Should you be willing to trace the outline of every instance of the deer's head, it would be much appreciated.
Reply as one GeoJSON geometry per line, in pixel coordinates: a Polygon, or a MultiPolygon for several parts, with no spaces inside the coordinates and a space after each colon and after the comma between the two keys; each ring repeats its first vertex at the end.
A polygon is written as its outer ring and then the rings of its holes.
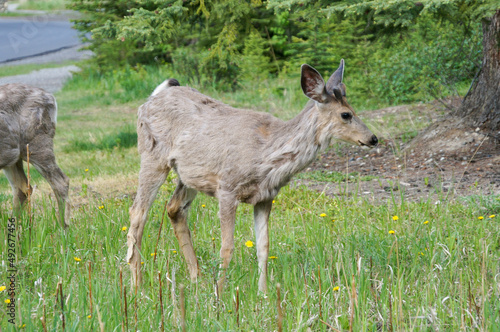
{"type": "Polygon", "coordinates": [[[332,75],[326,83],[319,72],[307,64],[303,64],[301,68],[301,83],[302,89],[305,95],[316,102],[315,104],[319,111],[319,116],[321,135],[325,135],[340,140],[353,143],[362,146],[374,146],[378,144],[378,139],[356,115],[353,109],[347,102],[345,85],[342,83],[344,68],[344,61],[342,58],[339,68],[332,75]]]}

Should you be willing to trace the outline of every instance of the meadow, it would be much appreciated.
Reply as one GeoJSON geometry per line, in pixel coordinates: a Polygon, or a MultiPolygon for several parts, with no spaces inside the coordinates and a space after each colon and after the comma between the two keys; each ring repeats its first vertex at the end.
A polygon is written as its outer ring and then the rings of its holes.
{"type": "MultiPolygon", "coordinates": [[[[175,74],[164,68],[138,66],[100,75],[87,71],[75,76],[57,96],[59,108],[55,149],[58,163],[70,178],[70,196],[73,207],[70,227],[65,232],[55,218],[55,203],[48,185],[35,170],[30,169],[30,182],[36,186],[30,206],[16,222],[15,257],[9,256],[7,249],[12,196],[5,176],[0,175],[0,240],[2,247],[0,277],[0,331],[182,331],[184,322],[188,331],[324,331],[500,331],[500,196],[451,197],[437,192],[438,198],[423,197],[417,201],[408,201],[396,191],[388,201],[358,197],[331,197],[294,182],[282,189],[274,202],[270,220],[270,246],[268,295],[258,294],[258,273],[251,206],[243,204],[238,208],[234,252],[225,289],[218,299],[215,291],[219,261],[220,235],[216,200],[199,193],[192,205],[189,222],[195,248],[203,274],[197,283],[190,283],[186,265],[163,207],[175,187],[175,174],[170,174],[153,206],[145,229],[142,248],[144,283],[140,289],[131,288],[128,266],[125,261],[128,212],[134,198],[139,168],[135,129],[137,108],[160,82],[175,74]],[[15,266],[16,295],[14,324],[9,323],[8,266],[15,266]]],[[[284,119],[292,118],[306,102],[295,79],[272,78],[234,91],[221,92],[217,87],[200,87],[181,75],[175,75],[181,83],[187,82],[209,95],[234,106],[266,111],[284,119]]],[[[365,181],[362,177],[354,178],[340,174],[323,179],[343,187],[347,181],[365,181]]],[[[402,129],[395,123],[383,131],[395,134],[402,129]]],[[[363,102],[353,102],[357,109],[363,109],[363,102]]],[[[358,113],[365,119],[370,117],[367,111],[358,113]]]]}

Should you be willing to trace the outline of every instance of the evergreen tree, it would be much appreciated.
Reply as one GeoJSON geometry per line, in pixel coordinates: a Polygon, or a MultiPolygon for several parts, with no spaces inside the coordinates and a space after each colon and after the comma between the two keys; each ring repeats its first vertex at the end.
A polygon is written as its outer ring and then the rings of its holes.
{"type": "Polygon", "coordinates": [[[476,20],[482,22],[483,30],[483,59],[481,69],[473,83],[460,108],[452,112],[443,120],[433,124],[413,141],[411,146],[416,149],[422,149],[429,152],[442,150],[459,151],[464,147],[451,143],[467,136],[469,132],[475,132],[493,141],[493,149],[500,150],[500,11],[500,2],[493,0],[429,0],[417,2],[408,0],[396,1],[386,1],[382,0],[364,1],[342,1],[326,9],[328,13],[342,13],[349,16],[370,16],[375,26],[384,34],[393,33],[392,28],[398,30],[408,28],[423,15],[429,14],[437,18],[460,24],[466,33],[476,20]]]}

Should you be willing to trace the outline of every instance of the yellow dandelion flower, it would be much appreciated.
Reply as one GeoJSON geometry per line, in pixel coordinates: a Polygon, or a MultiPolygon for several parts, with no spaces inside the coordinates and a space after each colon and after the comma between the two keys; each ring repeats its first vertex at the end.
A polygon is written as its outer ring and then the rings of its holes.
{"type": "Polygon", "coordinates": [[[81,260],[82,259],[78,257],[74,257],[74,259],[76,262],[80,262],[81,260]]]}
{"type": "Polygon", "coordinates": [[[6,286],[0,286],[0,292],[4,291],[6,288],[6,286]]]}
{"type": "Polygon", "coordinates": [[[232,313],[232,310],[230,309],[229,308],[228,313],[232,313]]]}
{"type": "Polygon", "coordinates": [[[250,241],[246,241],[245,244],[248,248],[250,248],[254,246],[254,243],[253,242],[249,240],[250,241]]]}
{"type": "Polygon", "coordinates": [[[321,217],[325,217],[328,216],[324,213],[321,213],[320,216],[321,217]]]}
{"type": "Polygon", "coordinates": [[[277,259],[277,256],[269,256],[269,259],[277,259]]]}
{"type": "Polygon", "coordinates": [[[88,172],[90,170],[87,168],[86,167],[85,172],[88,172]]]}
{"type": "Polygon", "coordinates": [[[483,216],[479,216],[478,218],[479,220],[483,220],[485,218],[483,216]]]}
{"type": "Polygon", "coordinates": [[[395,221],[397,221],[399,219],[397,215],[395,215],[391,218],[395,221]]]}
{"type": "Polygon", "coordinates": [[[11,300],[10,299],[6,299],[4,302],[7,304],[11,303],[11,300]]]}
{"type": "Polygon", "coordinates": [[[19,327],[21,328],[25,328],[26,324],[24,324],[19,327]]]}
{"type": "Polygon", "coordinates": [[[143,263],[145,262],[141,262],[141,265],[145,264],[143,263]]]}
{"type": "Polygon", "coordinates": [[[89,315],[86,317],[90,319],[92,316],[93,315],[89,315]]]}
{"type": "Polygon", "coordinates": [[[156,253],[151,253],[151,255],[152,257],[156,255],[156,253]]]}
{"type": "Polygon", "coordinates": [[[124,231],[128,230],[127,229],[126,225],[125,227],[124,225],[121,230],[124,231]]]}
{"type": "Polygon", "coordinates": [[[490,218],[494,218],[496,216],[493,214],[488,217],[490,218]]]}
{"type": "Polygon", "coordinates": [[[207,206],[204,204],[202,204],[201,207],[204,208],[207,206]]]}
{"type": "Polygon", "coordinates": [[[273,199],[272,204],[275,204],[275,200],[274,201],[273,199]]]}
{"type": "Polygon", "coordinates": [[[427,219],[426,222],[425,220],[423,224],[425,224],[425,225],[429,223],[429,221],[427,219]]]}
{"type": "Polygon", "coordinates": [[[423,252],[419,252],[420,255],[423,256],[424,256],[424,253],[423,252]]]}
{"type": "Polygon", "coordinates": [[[332,218],[331,222],[335,222],[334,218],[333,220],[332,218]]]}
{"type": "Polygon", "coordinates": [[[395,231],[393,230],[389,230],[389,234],[393,235],[394,233],[395,235],[395,231]]]}
{"type": "Polygon", "coordinates": [[[104,209],[104,206],[102,205],[97,208],[101,209],[99,210],[104,209]]]}
{"type": "Polygon", "coordinates": [[[333,289],[333,291],[339,291],[340,287],[339,289],[339,286],[335,286],[333,289]]]}
{"type": "Polygon", "coordinates": [[[176,254],[178,252],[175,250],[173,250],[173,253],[176,254]]]}

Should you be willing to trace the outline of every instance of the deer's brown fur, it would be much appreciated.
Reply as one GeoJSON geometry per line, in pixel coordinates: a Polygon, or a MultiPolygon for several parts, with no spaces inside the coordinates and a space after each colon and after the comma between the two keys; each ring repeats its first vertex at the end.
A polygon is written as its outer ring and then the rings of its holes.
{"type": "Polygon", "coordinates": [[[57,104],[53,95],[41,89],[21,84],[8,84],[0,86],[0,167],[4,172],[11,185],[13,192],[13,205],[14,213],[18,214],[31,189],[28,185],[27,179],[23,169],[23,160],[27,161],[27,147],[29,143],[30,162],[49,183],[55,195],[58,205],[60,221],[64,226],[68,226],[70,209],[68,199],[69,179],[61,170],[56,163],[53,147],[53,140],[55,133],[57,117],[57,104]]]}
{"type": "Polygon", "coordinates": [[[225,272],[231,259],[234,247],[235,212],[239,203],[253,204],[258,262],[260,271],[259,290],[266,292],[267,266],[269,246],[268,221],[273,199],[294,174],[298,173],[313,161],[319,151],[327,147],[333,138],[369,146],[377,144],[377,139],[355,114],[345,98],[345,87],[342,82],[343,59],[339,68],[326,83],[316,69],[303,64],[301,82],[304,93],[311,99],[300,114],[290,121],[280,120],[267,113],[234,108],[200,93],[192,88],[180,86],[177,81],[166,81],[156,89],[148,101],[139,108],[137,128],[138,134],[138,147],[141,157],[141,164],[138,192],[130,212],[131,223],[128,234],[128,250],[127,257],[133,276],[133,283],[140,283],[140,253],[142,235],[148,212],[169,171],[173,169],[178,174],[178,185],[168,205],[167,210],[177,238],[186,260],[192,281],[198,277],[199,269],[187,224],[187,217],[190,205],[199,190],[218,199],[222,241],[220,253],[222,273],[219,283],[220,289],[225,279],[225,272]]]}

